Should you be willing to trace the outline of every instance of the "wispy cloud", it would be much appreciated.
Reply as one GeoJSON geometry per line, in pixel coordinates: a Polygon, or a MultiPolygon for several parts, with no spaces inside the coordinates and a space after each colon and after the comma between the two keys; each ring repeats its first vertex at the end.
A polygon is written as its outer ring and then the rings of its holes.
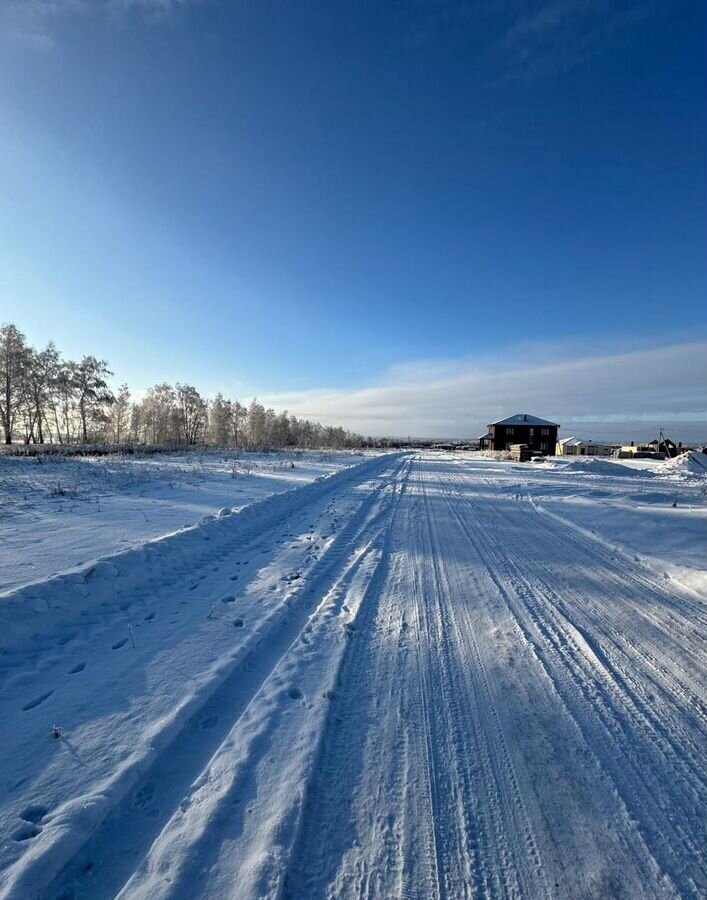
{"type": "Polygon", "coordinates": [[[56,42],[55,29],[60,22],[72,17],[94,15],[117,19],[130,15],[141,15],[146,21],[164,18],[178,11],[209,2],[209,0],[9,0],[3,5],[0,1],[0,34],[14,42],[44,50],[53,48],[56,42]]]}
{"type": "MultiPolygon", "coordinates": [[[[358,390],[320,390],[272,395],[261,399],[268,404],[331,424],[343,424],[357,431],[374,435],[478,436],[489,422],[502,416],[525,411],[558,421],[566,434],[576,432],[589,437],[618,439],[652,433],[653,426],[679,423],[686,438],[707,432],[707,340],[606,355],[567,355],[565,348],[556,348],[554,361],[529,362],[530,348],[509,349],[500,357],[470,361],[426,362],[393,368],[374,385],[358,390]]],[[[546,346],[535,358],[551,360],[546,346]]]]}
{"type": "Polygon", "coordinates": [[[521,11],[491,48],[491,57],[496,59],[504,71],[503,80],[530,80],[562,74],[586,62],[598,53],[615,34],[641,21],[651,13],[653,6],[652,0],[544,0],[521,11]]]}

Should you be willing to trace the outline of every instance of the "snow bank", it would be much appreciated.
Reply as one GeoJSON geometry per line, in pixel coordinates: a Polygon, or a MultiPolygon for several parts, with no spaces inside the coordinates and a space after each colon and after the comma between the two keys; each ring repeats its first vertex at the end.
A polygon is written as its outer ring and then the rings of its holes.
{"type": "Polygon", "coordinates": [[[77,616],[107,615],[116,610],[132,592],[151,579],[164,579],[174,567],[188,565],[197,568],[204,557],[232,547],[234,543],[266,529],[304,504],[331,490],[334,485],[345,484],[365,471],[377,469],[389,456],[378,456],[339,472],[321,477],[306,485],[273,495],[240,509],[224,508],[214,515],[207,515],[196,524],[104,558],[92,564],[10,591],[0,592],[0,652],[7,660],[16,655],[49,648],[66,627],[63,619],[69,615],[74,622],[77,616]]]}
{"type": "MultiPolygon", "coordinates": [[[[599,476],[607,475],[612,476],[645,478],[653,476],[654,472],[645,470],[639,470],[607,459],[594,457],[579,457],[572,459],[565,458],[561,460],[567,467],[567,469],[599,476]]],[[[555,461],[560,463],[560,457],[555,461]]]]}
{"type": "Polygon", "coordinates": [[[707,453],[703,453],[699,451],[688,451],[688,452],[668,461],[664,462],[664,470],[671,473],[686,474],[705,476],[707,475],[707,453]]]}

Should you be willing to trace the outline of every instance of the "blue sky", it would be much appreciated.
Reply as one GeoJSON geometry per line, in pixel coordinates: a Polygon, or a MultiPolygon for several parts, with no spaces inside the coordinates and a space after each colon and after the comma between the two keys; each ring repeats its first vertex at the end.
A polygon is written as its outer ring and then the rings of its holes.
{"type": "Polygon", "coordinates": [[[490,419],[526,408],[591,436],[675,422],[689,435],[707,430],[707,122],[704,83],[707,6],[672,0],[416,0],[296,3],[207,0],[1,0],[0,16],[0,165],[5,176],[0,204],[0,320],[15,320],[37,345],[53,338],[70,357],[90,352],[109,358],[118,379],[139,390],[159,380],[180,380],[247,399],[255,393],[280,406],[375,433],[469,434],[490,419]],[[624,388],[639,364],[651,372],[629,392],[607,389],[606,379],[624,388]]]}

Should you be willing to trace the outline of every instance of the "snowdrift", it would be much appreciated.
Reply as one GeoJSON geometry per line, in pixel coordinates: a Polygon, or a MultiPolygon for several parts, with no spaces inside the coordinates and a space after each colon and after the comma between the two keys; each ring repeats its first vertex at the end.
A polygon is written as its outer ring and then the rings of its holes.
{"type": "MultiPolygon", "coordinates": [[[[595,475],[604,475],[634,478],[649,478],[654,476],[654,472],[643,469],[636,469],[605,459],[594,457],[579,457],[572,459],[563,458],[562,462],[566,463],[568,469],[595,475]]],[[[556,461],[561,461],[559,457],[556,461]]]]}
{"type": "Polygon", "coordinates": [[[664,468],[672,473],[702,475],[707,475],[707,454],[697,451],[688,451],[688,452],[666,462],[664,468]]]}

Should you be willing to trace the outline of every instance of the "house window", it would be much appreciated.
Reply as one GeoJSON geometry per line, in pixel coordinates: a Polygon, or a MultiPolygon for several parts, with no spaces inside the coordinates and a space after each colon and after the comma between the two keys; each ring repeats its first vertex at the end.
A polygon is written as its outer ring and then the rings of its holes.
{"type": "Polygon", "coordinates": [[[507,435],[513,435],[514,433],[514,428],[512,427],[508,427],[507,430],[507,435]]]}
{"type": "Polygon", "coordinates": [[[542,450],[546,450],[548,449],[548,445],[547,442],[542,442],[540,445],[540,449],[542,450]]]}
{"type": "Polygon", "coordinates": [[[549,436],[550,433],[549,428],[542,428],[541,431],[541,435],[545,436],[549,436]]]}

